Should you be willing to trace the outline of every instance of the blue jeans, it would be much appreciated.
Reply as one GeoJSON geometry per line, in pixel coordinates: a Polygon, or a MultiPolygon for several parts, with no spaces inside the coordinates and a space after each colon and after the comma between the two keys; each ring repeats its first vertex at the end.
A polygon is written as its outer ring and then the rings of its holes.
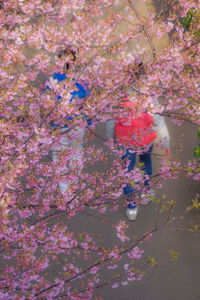
{"type": "MultiPolygon", "coordinates": [[[[143,162],[143,166],[142,169],[146,175],[152,175],[152,167],[151,154],[153,147],[153,145],[151,145],[148,151],[143,153],[139,155],[139,159],[142,164],[143,162]]],[[[130,186],[132,185],[127,184],[123,189],[124,190],[124,194],[127,195],[127,200],[129,201],[128,208],[135,208],[136,206],[136,205],[133,200],[134,200],[134,189],[130,186]]],[[[127,172],[128,171],[129,172],[134,169],[135,165],[136,157],[136,153],[130,153],[130,151],[128,151],[132,149],[127,149],[125,155],[124,155],[121,157],[124,162],[126,162],[127,160],[131,160],[130,161],[127,172]]],[[[149,185],[149,181],[147,179],[144,183],[145,186],[148,190],[149,185]]]]}

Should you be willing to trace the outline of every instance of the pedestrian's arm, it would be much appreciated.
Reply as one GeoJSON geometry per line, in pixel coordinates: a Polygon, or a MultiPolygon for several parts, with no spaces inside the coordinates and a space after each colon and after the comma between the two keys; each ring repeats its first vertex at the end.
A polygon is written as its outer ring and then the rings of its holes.
{"type": "Polygon", "coordinates": [[[156,114],[155,114],[153,118],[158,132],[160,137],[162,141],[162,147],[164,150],[166,155],[169,156],[170,154],[170,137],[166,122],[163,116],[156,114]]]}

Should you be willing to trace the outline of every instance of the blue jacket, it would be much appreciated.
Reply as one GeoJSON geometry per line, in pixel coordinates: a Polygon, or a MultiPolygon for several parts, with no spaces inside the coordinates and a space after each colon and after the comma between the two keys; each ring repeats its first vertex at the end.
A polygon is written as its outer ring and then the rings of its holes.
{"type": "MultiPolygon", "coordinates": [[[[72,96],[69,101],[72,102],[77,96],[79,100],[90,95],[90,91],[91,90],[87,91],[85,89],[80,83],[76,82],[75,85],[76,86],[78,90],[76,90],[72,92],[71,93],[72,96]]],[[[87,116],[83,116],[82,114],[75,114],[74,116],[66,117],[66,121],[70,121],[74,120],[74,118],[82,115],[82,119],[87,119],[88,126],[92,124],[91,119],[88,119],[87,116]]],[[[66,74],[56,73],[53,74],[53,79],[57,80],[58,83],[66,79],[66,74]]],[[[54,127],[60,127],[60,124],[57,124],[51,123],[51,126],[54,127]]],[[[59,94],[57,97],[58,100],[62,99],[62,98],[59,94]]],[[[50,89],[49,85],[47,83],[46,88],[46,89],[50,89]]],[[[69,126],[65,125],[67,126],[65,126],[61,128],[66,128],[69,126]]],[[[65,89],[65,84],[63,86],[65,89]]]]}

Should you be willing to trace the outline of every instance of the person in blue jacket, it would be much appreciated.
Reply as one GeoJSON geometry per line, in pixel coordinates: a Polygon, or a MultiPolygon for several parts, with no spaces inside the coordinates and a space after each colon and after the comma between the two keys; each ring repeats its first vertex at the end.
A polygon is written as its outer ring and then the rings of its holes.
{"type": "MultiPolygon", "coordinates": [[[[73,170],[77,169],[78,162],[81,161],[83,152],[83,142],[86,131],[84,127],[76,126],[73,130],[69,130],[69,124],[72,124],[74,119],[78,117],[82,118],[83,120],[86,119],[88,125],[91,125],[91,119],[84,115],[80,111],[80,114],[76,114],[72,116],[68,116],[65,118],[66,122],[66,125],[62,126],[59,124],[52,122],[50,124],[52,129],[59,128],[60,126],[60,132],[61,134],[58,142],[53,146],[52,151],[52,156],[54,163],[59,157],[59,153],[68,147],[73,151],[74,155],[70,162],[65,166],[63,170],[63,174],[68,172],[69,170],[73,170]]],[[[77,98],[82,99],[90,95],[90,91],[86,89],[86,85],[85,87],[81,84],[79,82],[75,82],[76,88],[71,94],[70,102],[76,101],[77,98]]],[[[70,63],[66,63],[63,73],[54,73],[52,77],[59,83],[63,81],[64,82],[68,78],[66,74],[70,67],[70,63]]],[[[60,189],[63,194],[70,193],[69,185],[73,182],[67,177],[63,176],[63,180],[59,184],[60,189]]],[[[63,55],[67,55],[72,54],[73,58],[72,64],[76,60],[76,56],[74,51],[68,48],[65,49],[57,56],[61,58],[63,55]]],[[[61,100],[62,98],[59,94],[56,99],[61,100]]],[[[50,89],[47,81],[46,85],[46,89],[50,89]]],[[[78,174],[80,174],[80,170],[77,170],[78,174]]],[[[89,138],[92,138],[91,133],[89,138]]],[[[65,84],[63,86],[65,89],[65,84]]]]}
{"type": "MultiPolygon", "coordinates": [[[[84,86],[78,82],[75,82],[75,85],[77,89],[70,93],[72,95],[70,100],[68,101],[72,102],[72,101],[77,98],[80,99],[90,96],[90,90],[86,90],[87,85],[84,86]]],[[[70,67],[70,63],[66,63],[62,73],[54,73],[52,77],[55,80],[59,83],[66,80],[67,79],[67,75],[66,74],[70,67]]],[[[60,58],[61,58],[66,55],[70,55],[69,54],[73,57],[72,63],[74,63],[76,59],[76,56],[74,51],[69,48],[65,48],[67,49],[62,50],[58,56],[60,58]]],[[[74,119],[75,118],[82,115],[82,119],[86,119],[89,126],[90,124],[91,126],[91,119],[87,118],[87,116],[83,116],[82,114],[75,114],[74,116],[66,117],[66,121],[73,121],[74,119]]],[[[60,124],[56,124],[52,122],[51,121],[51,126],[54,127],[60,127],[60,124]]],[[[46,88],[47,90],[50,89],[49,84],[48,86],[48,81],[47,79],[46,88]]],[[[61,100],[62,98],[59,94],[56,99],[61,100]]],[[[68,128],[68,126],[66,124],[65,126],[61,128],[68,128]]],[[[65,84],[63,84],[64,89],[65,88],[65,84]]]]}

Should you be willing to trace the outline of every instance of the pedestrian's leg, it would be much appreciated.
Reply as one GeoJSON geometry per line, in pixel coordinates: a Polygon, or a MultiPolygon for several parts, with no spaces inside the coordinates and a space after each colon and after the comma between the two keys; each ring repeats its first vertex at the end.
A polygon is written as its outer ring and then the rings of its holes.
{"type": "MultiPolygon", "coordinates": [[[[66,189],[65,190],[69,187],[69,184],[73,185],[77,185],[80,180],[83,167],[84,167],[83,162],[83,144],[85,132],[85,129],[76,127],[76,128],[69,133],[69,143],[68,145],[72,154],[71,158],[68,164],[68,167],[70,171],[70,173],[68,177],[68,182],[69,182],[68,186],[67,184],[61,186],[66,189]],[[74,179],[70,180],[69,178],[71,177],[74,179]]],[[[72,196],[72,194],[69,189],[68,194],[68,195],[72,196]]]]}
{"type": "Polygon", "coordinates": [[[76,127],[71,134],[73,136],[70,136],[70,145],[69,143],[70,148],[74,153],[69,165],[71,170],[75,170],[77,174],[81,175],[81,171],[83,168],[82,160],[83,154],[83,145],[85,133],[85,129],[84,128],[80,128],[76,127]]]}
{"type": "MultiPolygon", "coordinates": [[[[69,146],[69,141],[67,136],[66,135],[62,135],[59,140],[57,144],[54,145],[52,149],[52,158],[54,162],[58,159],[59,156],[58,153],[63,150],[67,147],[69,146]]],[[[65,193],[67,189],[69,186],[70,182],[66,183],[67,182],[59,182],[59,186],[61,193],[65,193]]],[[[67,166],[66,166],[61,170],[66,173],[68,170],[67,166]]]]}
{"type": "MultiPolygon", "coordinates": [[[[144,164],[143,165],[142,169],[144,172],[146,174],[150,176],[152,175],[152,164],[151,155],[153,147],[153,145],[151,145],[148,151],[143,153],[144,154],[139,155],[140,162],[144,164]]],[[[149,180],[145,180],[144,184],[148,191],[149,187],[149,180]]]]}
{"type": "MultiPolygon", "coordinates": [[[[153,145],[149,148],[148,152],[144,153],[141,155],[140,156],[140,162],[144,163],[142,168],[147,175],[151,176],[152,174],[152,165],[151,154],[153,146],[153,145]]],[[[141,196],[141,202],[142,204],[146,204],[150,202],[155,195],[155,191],[152,189],[150,190],[149,184],[149,180],[145,180],[144,184],[145,186],[145,193],[142,193],[141,196]]]]}
{"type": "MultiPolygon", "coordinates": [[[[123,188],[124,193],[127,197],[128,203],[129,201],[128,208],[132,209],[136,208],[136,206],[134,200],[134,189],[130,186],[132,185],[128,184],[123,188]]],[[[127,163],[128,160],[129,162],[128,169],[127,171],[129,172],[134,169],[136,158],[136,154],[134,153],[130,153],[129,150],[127,150],[125,155],[121,157],[123,158],[121,159],[125,162],[123,163],[127,163]]]]}

